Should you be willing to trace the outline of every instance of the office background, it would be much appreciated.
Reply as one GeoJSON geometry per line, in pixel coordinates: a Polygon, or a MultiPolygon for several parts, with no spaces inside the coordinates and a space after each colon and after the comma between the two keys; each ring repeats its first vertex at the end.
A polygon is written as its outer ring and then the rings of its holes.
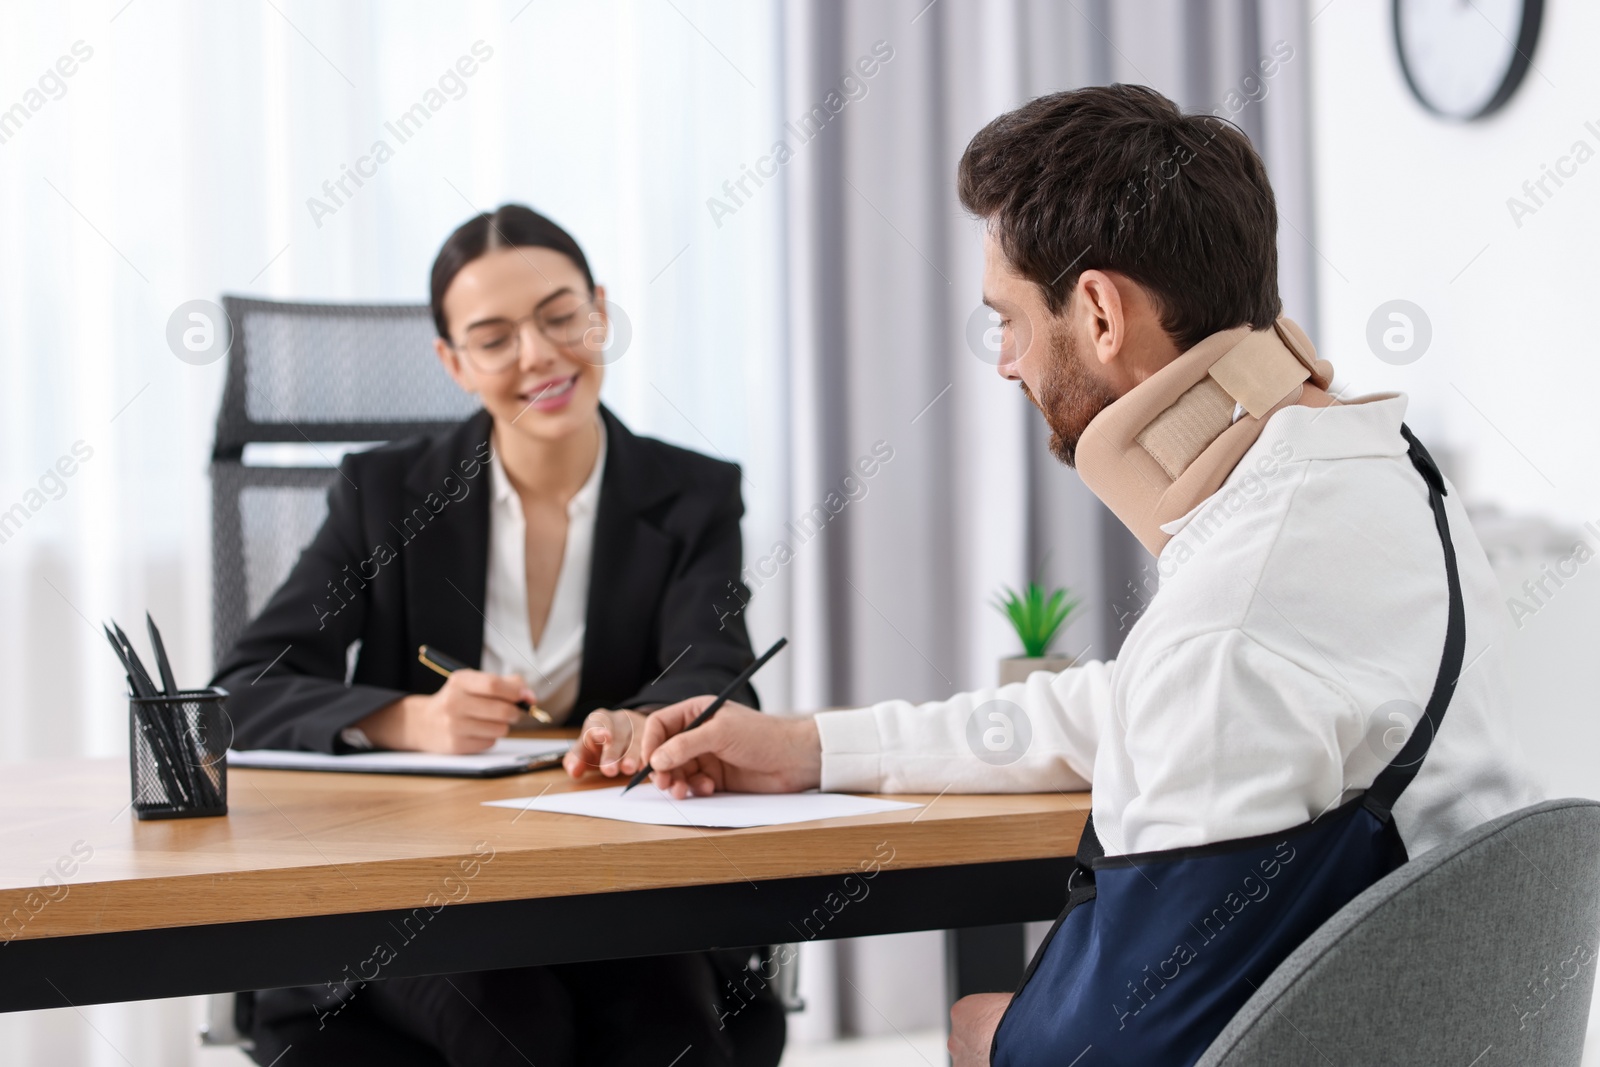
{"type": "MultiPolygon", "coordinates": [[[[1600,165],[1580,167],[1530,214],[1506,205],[1580,139],[1600,148],[1599,76],[1591,60],[1600,10],[1550,2],[1532,70],[1507,108],[1481,123],[1442,123],[1417,105],[1400,74],[1385,0],[1042,0],[740,3],[691,0],[325,5],[285,0],[8,5],[0,41],[0,109],[24,101],[27,118],[0,128],[0,512],[22,503],[27,516],[0,525],[0,758],[121,754],[127,745],[120,672],[95,631],[100,618],[154,611],[186,677],[210,672],[208,453],[225,364],[183,362],[168,344],[169,319],[187,301],[234,293],[293,300],[420,302],[439,242],[468,215],[516,199],[572,230],[631,327],[631,343],[609,370],[603,399],[636,429],[745,465],[746,563],[760,568],[749,620],[757,646],[788,633],[795,649],[763,673],[762,697],[775,710],[942,694],[992,681],[999,657],[1018,651],[990,596],[1036,574],[1073,586],[1087,606],[1062,645],[1090,657],[1113,654],[1143,594],[1148,558],[1044,449],[1042,425],[1015,388],[997,381],[981,337],[979,230],[954,201],[953,168],[966,139],[991,117],[1040,92],[1103,81],[1139,81],[1239,123],[1262,148],[1280,200],[1283,297],[1355,393],[1399,388],[1412,396],[1411,424],[1441,452],[1514,596],[1532,608],[1511,625],[1524,746],[1555,794],[1600,795],[1594,702],[1600,582],[1588,566],[1535,604],[1520,588],[1600,527],[1596,364],[1587,319],[1600,211],[1600,165]],[[1403,366],[1383,361],[1366,343],[1369,317],[1395,298],[1416,303],[1432,326],[1428,351],[1403,366]],[[796,532],[875,445],[894,455],[812,536],[796,532]],[[429,114],[397,134],[389,128],[421,102],[429,114]],[[71,476],[46,474],[63,455],[76,460],[71,476]]],[[[942,1015],[937,934],[807,946],[796,1040],[935,1031],[942,1015]]],[[[191,1052],[196,1005],[177,1002],[0,1017],[0,1057],[9,1062],[182,1063],[191,1052]]]]}

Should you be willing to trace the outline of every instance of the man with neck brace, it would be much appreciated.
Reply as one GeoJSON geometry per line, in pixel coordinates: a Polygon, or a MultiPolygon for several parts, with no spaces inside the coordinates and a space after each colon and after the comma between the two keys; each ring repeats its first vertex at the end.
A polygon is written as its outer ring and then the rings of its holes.
{"type": "Polygon", "coordinates": [[[958,1064],[1067,1064],[1093,1045],[1093,1063],[1191,1064],[1277,963],[1332,912],[1391,869],[1459,832],[1539,799],[1515,764],[1498,588],[1459,500],[1403,426],[1404,396],[1330,397],[1331,368],[1282,312],[1276,284],[1276,205],[1261,162],[1238,128],[1207,115],[1187,116],[1151,89],[1115,85],[1051,94],[995,119],[971,141],[958,168],[961,202],[986,223],[984,300],[1003,320],[1002,377],[1019,383],[1052,429],[1050,446],[1158,557],[1162,582],[1116,659],[917,706],[901,700],[812,716],[775,717],[728,705],[700,729],[683,730],[710,698],[698,698],[653,714],[641,747],[659,786],[675,792],[828,790],[894,793],[1093,790],[1093,822],[1071,890],[1073,906],[1041,949],[1020,992],[963,998],[952,1011],[951,1053],[958,1064]],[[973,713],[993,701],[1009,702],[1028,718],[1032,741],[1019,759],[1001,767],[977,758],[967,740],[973,713]]]}

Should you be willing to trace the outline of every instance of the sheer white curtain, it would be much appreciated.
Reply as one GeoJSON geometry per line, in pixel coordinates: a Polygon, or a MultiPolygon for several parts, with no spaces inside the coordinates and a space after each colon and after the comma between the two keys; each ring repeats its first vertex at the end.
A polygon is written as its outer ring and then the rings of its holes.
{"type": "MultiPolygon", "coordinates": [[[[0,516],[0,618],[0,761],[125,752],[123,681],[96,628],[109,615],[132,627],[148,607],[159,620],[184,679],[199,683],[209,674],[209,502],[206,467],[224,365],[182,363],[167,345],[168,318],[183,302],[229,292],[328,301],[424,301],[430,260],[445,236],[469,215],[511,199],[528,203],[570,228],[632,327],[632,346],[609,370],[604,397],[634,429],[744,462],[750,537],[770,538],[782,519],[782,420],[771,417],[782,379],[779,248],[782,193],[770,187],[721,220],[705,202],[763,150],[779,112],[777,13],[771,6],[654,0],[338,4],[280,0],[114,3],[7,6],[0,42],[0,214],[0,516]]],[[[195,1005],[180,1002],[0,1017],[0,1061],[17,1064],[190,1062],[195,1005]]],[[[106,828],[108,849],[130,835],[126,814],[106,828]]],[[[782,705],[781,676],[763,686],[782,705]]]]}

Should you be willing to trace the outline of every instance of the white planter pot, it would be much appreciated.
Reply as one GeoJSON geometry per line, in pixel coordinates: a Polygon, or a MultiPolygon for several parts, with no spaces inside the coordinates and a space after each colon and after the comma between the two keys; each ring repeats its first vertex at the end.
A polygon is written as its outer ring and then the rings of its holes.
{"type": "Polygon", "coordinates": [[[1068,655],[1047,655],[1042,657],[1032,657],[1020,656],[1003,658],[999,662],[999,683],[1003,685],[1026,680],[1029,675],[1036,671],[1058,672],[1073,666],[1076,657],[1068,655]]]}

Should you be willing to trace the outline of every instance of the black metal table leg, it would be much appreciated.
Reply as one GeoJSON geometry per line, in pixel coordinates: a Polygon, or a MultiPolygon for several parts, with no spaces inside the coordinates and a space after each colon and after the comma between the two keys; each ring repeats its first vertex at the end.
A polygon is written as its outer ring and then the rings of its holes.
{"type": "Polygon", "coordinates": [[[976,993],[1011,992],[1016,989],[1026,965],[1025,950],[1025,926],[1020,923],[946,930],[946,979],[948,999],[951,1004],[962,997],[976,993]]]}

